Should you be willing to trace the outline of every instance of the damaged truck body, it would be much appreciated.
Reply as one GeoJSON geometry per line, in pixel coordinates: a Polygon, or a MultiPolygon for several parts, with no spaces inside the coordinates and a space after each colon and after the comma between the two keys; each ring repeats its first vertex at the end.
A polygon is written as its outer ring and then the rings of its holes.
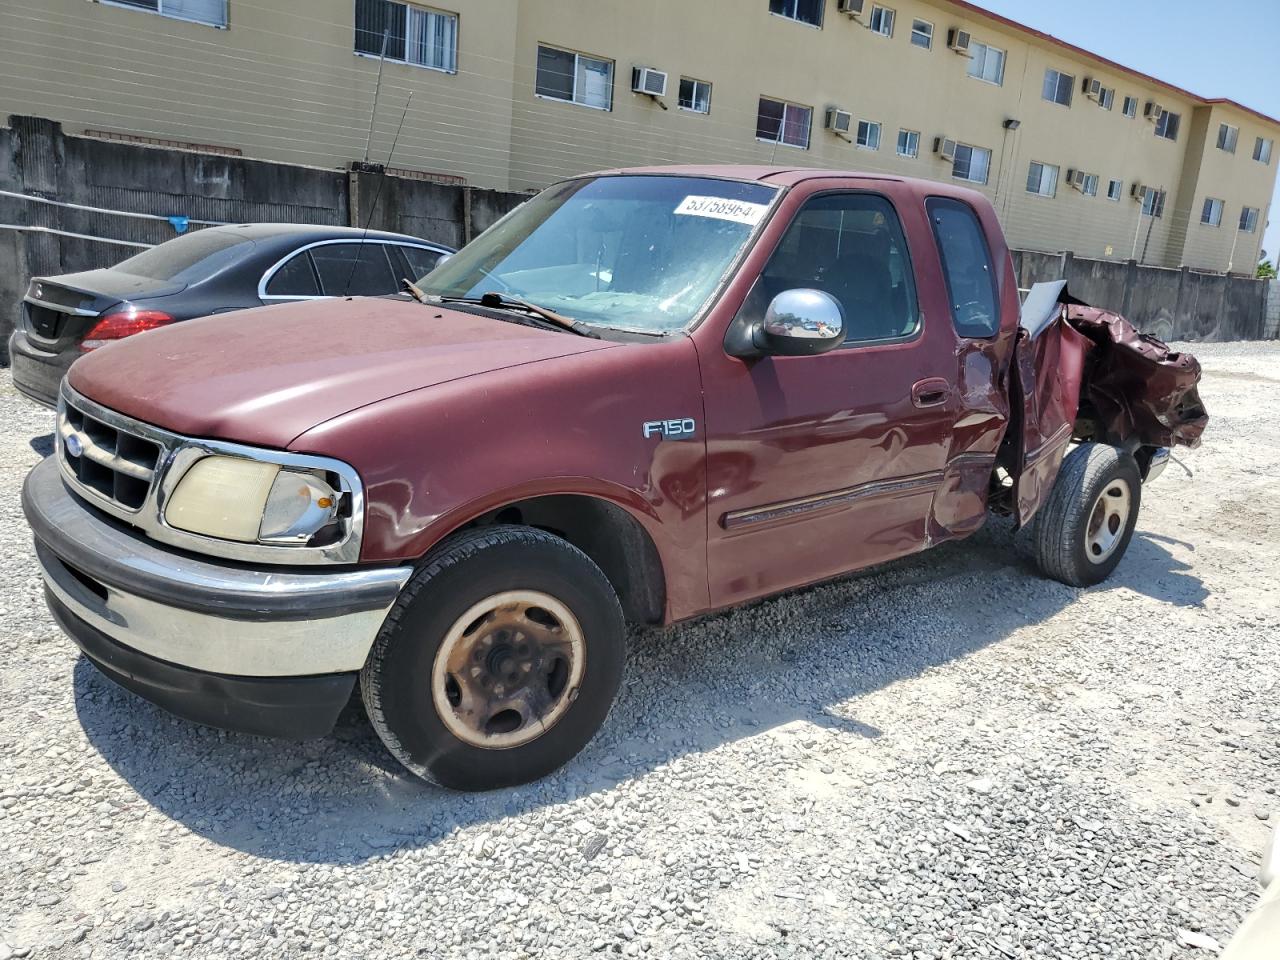
{"type": "Polygon", "coordinates": [[[1176,445],[1196,446],[1205,425],[1196,361],[1138,333],[1120,317],[1076,303],[1060,285],[1035,290],[1023,310],[1008,249],[991,203],[979,193],[933,182],[839,172],[758,167],[671,167],[612,171],[552,185],[398,296],[284,305],[185,323],[96,351],[73,365],[61,391],[56,454],[30,474],[23,493],[54,617],[104,673],[143,696],[196,721],[262,734],[324,736],[356,685],[383,743],[412,772],[453,788],[480,789],[531,781],[570,760],[603,724],[621,679],[626,621],[664,625],[834,577],[973,534],[994,513],[1033,526],[1040,568],[1075,587],[1101,582],[1121,560],[1144,492],[1176,445]]]}

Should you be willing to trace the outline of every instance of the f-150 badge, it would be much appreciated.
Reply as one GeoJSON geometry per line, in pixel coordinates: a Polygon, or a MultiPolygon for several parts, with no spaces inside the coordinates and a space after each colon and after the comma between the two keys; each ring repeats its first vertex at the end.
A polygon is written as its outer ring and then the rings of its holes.
{"type": "Polygon", "coordinates": [[[694,419],[690,418],[677,418],[645,422],[642,428],[643,436],[647,439],[655,435],[659,435],[666,439],[676,439],[687,438],[695,432],[696,426],[694,419]]]}

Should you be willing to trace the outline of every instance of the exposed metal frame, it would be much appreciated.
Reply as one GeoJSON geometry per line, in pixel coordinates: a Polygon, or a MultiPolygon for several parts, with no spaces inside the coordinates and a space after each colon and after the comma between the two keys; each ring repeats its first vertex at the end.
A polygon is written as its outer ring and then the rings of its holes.
{"type": "Polygon", "coordinates": [[[333,458],[293,453],[233,443],[182,436],[123,415],[81,396],[64,380],[61,387],[55,435],[57,461],[64,480],[70,489],[98,509],[137,528],[156,541],[198,553],[235,560],[292,565],[356,563],[359,559],[365,516],[365,499],[362,482],[354,467],[333,458]],[[351,510],[344,536],[338,542],[320,547],[288,546],[232,541],[190,533],[169,525],[165,518],[165,506],[185,474],[197,461],[216,454],[291,467],[331,472],[339,478],[340,492],[350,497],[351,510]],[[116,428],[157,444],[162,448],[145,501],[133,511],[80,482],[67,463],[64,449],[67,405],[116,428]]]}
{"type": "Polygon", "coordinates": [[[265,291],[270,282],[282,267],[296,256],[317,247],[341,244],[373,244],[421,249],[445,255],[450,255],[455,252],[446,247],[426,242],[418,243],[374,237],[370,238],[350,237],[314,241],[294,249],[278,260],[265,271],[258,284],[256,293],[259,299],[265,302],[296,302],[316,300],[335,299],[332,295],[303,296],[285,295],[270,295],[265,291]]]}

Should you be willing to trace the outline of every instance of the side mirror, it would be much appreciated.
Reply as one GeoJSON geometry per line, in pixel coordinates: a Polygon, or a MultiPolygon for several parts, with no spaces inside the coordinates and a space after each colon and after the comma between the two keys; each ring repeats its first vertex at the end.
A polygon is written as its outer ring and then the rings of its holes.
{"type": "Polygon", "coordinates": [[[797,288],[780,292],[770,303],[762,320],[752,332],[752,343],[762,354],[782,356],[805,356],[821,354],[840,346],[844,341],[846,333],[842,308],[838,301],[826,292],[814,289],[797,288]]]}

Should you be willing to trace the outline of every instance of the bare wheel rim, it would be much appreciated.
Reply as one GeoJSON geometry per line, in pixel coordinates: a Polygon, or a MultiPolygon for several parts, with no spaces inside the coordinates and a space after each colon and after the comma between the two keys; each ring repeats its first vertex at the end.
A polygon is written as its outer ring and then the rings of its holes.
{"type": "Polygon", "coordinates": [[[585,667],[585,643],[580,623],[566,605],[544,592],[516,590],[495,594],[471,606],[451,625],[434,660],[431,681],[432,702],[439,716],[452,735],[470,745],[486,749],[508,749],[524,745],[550,730],[577,697],[585,667]]]}
{"type": "Polygon", "coordinates": [[[1109,559],[1117,549],[1127,526],[1130,515],[1132,500],[1131,490],[1126,480],[1117,478],[1108,482],[1096,500],[1090,513],[1086,539],[1086,555],[1092,563],[1099,564],[1109,559]]]}

